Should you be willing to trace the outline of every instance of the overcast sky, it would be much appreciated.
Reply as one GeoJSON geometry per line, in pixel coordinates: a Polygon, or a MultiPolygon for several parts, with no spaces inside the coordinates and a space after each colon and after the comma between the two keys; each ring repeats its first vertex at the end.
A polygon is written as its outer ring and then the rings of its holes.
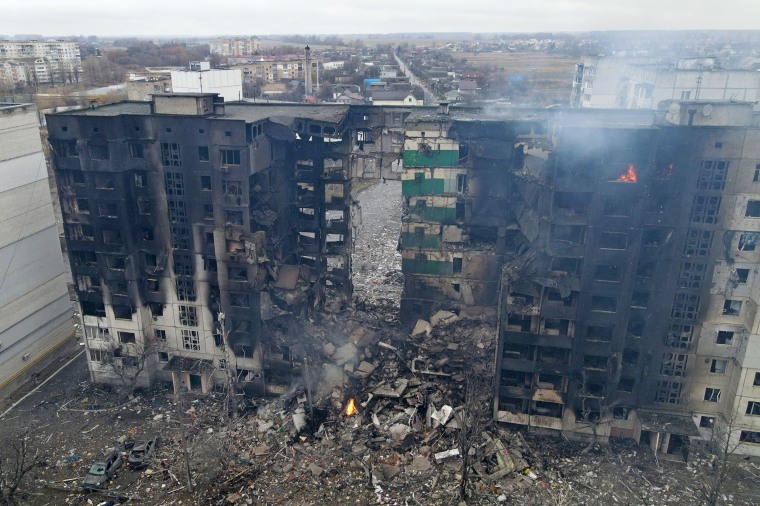
{"type": "Polygon", "coordinates": [[[123,35],[158,36],[241,34],[337,34],[418,32],[509,32],[641,29],[760,29],[760,0],[405,0],[335,0],[331,1],[277,0],[1,0],[0,5],[0,35],[26,34],[119,36],[123,35]]]}

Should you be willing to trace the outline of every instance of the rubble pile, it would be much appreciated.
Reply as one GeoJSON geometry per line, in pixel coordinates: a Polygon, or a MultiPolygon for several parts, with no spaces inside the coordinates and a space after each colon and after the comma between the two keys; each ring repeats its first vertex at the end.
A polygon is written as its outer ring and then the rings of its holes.
{"type": "Polygon", "coordinates": [[[403,286],[403,276],[401,272],[401,256],[397,249],[399,234],[401,227],[401,181],[384,181],[361,191],[357,197],[361,206],[362,222],[357,233],[353,258],[354,268],[353,273],[354,295],[357,308],[381,308],[388,318],[394,319],[399,305],[403,286]]]}

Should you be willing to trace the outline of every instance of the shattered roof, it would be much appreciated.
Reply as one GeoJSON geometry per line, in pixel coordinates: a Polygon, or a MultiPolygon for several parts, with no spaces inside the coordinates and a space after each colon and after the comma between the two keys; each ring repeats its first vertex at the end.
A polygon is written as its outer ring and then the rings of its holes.
{"type": "Polygon", "coordinates": [[[637,414],[641,422],[642,429],[653,432],[668,433],[689,436],[699,436],[700,433],[691,416],[668,413],[660,413],[642,410],[638,410],[637,414]]]}

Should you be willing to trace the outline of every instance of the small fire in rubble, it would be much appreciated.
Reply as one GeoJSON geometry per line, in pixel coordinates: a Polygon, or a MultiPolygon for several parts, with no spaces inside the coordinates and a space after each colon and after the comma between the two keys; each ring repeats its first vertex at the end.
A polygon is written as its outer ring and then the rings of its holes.
{"type": "Polygon", "coordinates": [[[353,398],[350,398],[344,410],[344,412],[346,416],[350,416],[354,415],[357,411],[355,406],[355,402],[353,398]]]}
{"type": "Polygon", "coordinates": [[[616,182],[624,182],[637,183],[637,174],[635,168],[633,164],[629,164],[626,170],[617,178],[616,182]]]}

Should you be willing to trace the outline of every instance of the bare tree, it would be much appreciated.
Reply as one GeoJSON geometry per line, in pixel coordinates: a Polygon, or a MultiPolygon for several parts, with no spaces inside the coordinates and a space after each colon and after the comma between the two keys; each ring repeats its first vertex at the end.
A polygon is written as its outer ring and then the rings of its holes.
{"type": "Polygon", "coordinates": [[[731,417],[727,419],[716,417],[712,419],[709,444],[712,453],[711,457],[712,461],[710,465],[701,467],[702,473],[701,479],[696,481],[697,503],[712,506],[716,506],[724,491],[730,487],[727,481],[734,473],[731,472],[732,456],[738,453],[741,443],[738,438],[732,440],[732,434],[737,421],[737,414],[735,410],[731,417]]]}
{"type": "Polygon", "coordinates": [[[114,337],[108,337],[108,348],[103,350],[105,354],[101,362],[104,371],[111,372],[119,384],[133,393],[138,385],[139,379],[149,362],[160,348],[160,341],[153,337],[146,337],[141,342],[125,343],[120,342],[114,337]]]}
{"type": "Polygon", "coordinates": [[[617,397],[609,393],[609,388],[603,388],[603,392],[596,391],[588,381],[588,375],[587,370],[583,369],[580,376],[579,387],[575,396],[580,405],[580,412],[582,424],[590,428],[592,432],[592,438],[582,452],[582,454],[588,453],[598,441],[598,434],[600,425],[608,423],[612,415],[613,410],[617,403],[617,397]]]}
{"type": "Polygon", "coordinates": [[[35,467],[41,464],[41,460],[38,449],[34,448],[30,445],[30,428],[21,435],[13,434],[6,434],[0,453],[0,505],[16,505],[20,489],[27,474],[35,467]]]}
{"type": "Polygon", "coordinates": [[[480,435],[489,413],[489,404],[492,387],[489,380],[490,375],[474,369],[468,369],[465,373],[465,383],[464,402],[462,408],[458,413],[457,418],[460,427],[459,438],[459,449],[461,456],[461,479],[459,489],[460,500],[466,499],[469,487],[470,450],[473,446],[476,437],[480,435]]]}

